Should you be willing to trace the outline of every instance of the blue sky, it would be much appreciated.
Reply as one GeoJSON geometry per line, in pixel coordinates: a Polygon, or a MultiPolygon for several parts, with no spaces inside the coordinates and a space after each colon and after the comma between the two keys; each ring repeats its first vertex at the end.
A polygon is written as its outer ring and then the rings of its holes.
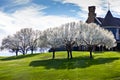
{"type": "Polygon", "coordinates": [[[88,13],[88,6],[96,6],[96,10],[97,16],[102,17],[104,17],[108,10],[108,1],[110,4],[110,9],[113,15],[119,17],[120,17],[120,4],[119,6],[120,0],[0,0],[0,36],[0,44],[2,40],[2,39],[8,35],[11,35],[23,28],[31,28],[41,30],[45,30],[46,28],[59,26],[66,23],[74,21],[84,21],[87,19],[88,13]]]}
{"type": "Polygon", "coordinates": [[[49,0],[0,0],[0,5],[3,11],[10,14],[11,13],[13,13],[17,10],[21,9],[25,7],[33,6],[36,7],[34,6],[38,7],[36,6],[40,7],[38,6],[42,7],[46,7],[41,11],[43,11],[45,15],[64,15],[73,17],[77,17],[77,12],[81,11],[80,10],[80,7],[74,4],[70,3],[66,3],[64,4],[59,1],[49,0]]]}

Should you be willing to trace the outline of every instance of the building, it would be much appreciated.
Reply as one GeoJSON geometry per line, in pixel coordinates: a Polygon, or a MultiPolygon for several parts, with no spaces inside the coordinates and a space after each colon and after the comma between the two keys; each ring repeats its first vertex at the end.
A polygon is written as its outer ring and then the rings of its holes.
{"type": "MultiPolygon", "coordinates": [[[[114,17],[109,9],[108,11],[104,18],[100,17],[97,17],[95,11],[96,7],[94,6],[89,6],[88,8],[89,14],[88,12],[88,17],[86,21],[88,23],[95,23],[106,29],[108,29],[108,30],[113,32],[111,33],[113,33],[115,38],[117,42],[117,46],[114,48],[110,50],[113,50],[120,51],[120,18],[114,17]]],[[[87,46],[80,46],[78,47],[73,47],[73,51],[76,50],[74,51],[78,51],[81,50],[79,51],[85,50],[89,50],[87,46]]],[[[103,47],[95,47],[94,51],[95,49],[95,51],[99,51],[108,50],[103,47]]],[[[56,51],[62,51],[67,50],[63,47],[59,47],[61,48],[56,48],[56,51]]],[[[51,48],[49,51],[51,52],[51,48]]]]}
{"type": "Polygon", "coordinates": [[[111,30],[114,35],[117,42],[117,46],[113,49],[115,50],[119,50],[120,52],[120,18],[114,17],[109,9],[108,11],[104,18],[100,17],[97,17],[95,11],[96,7],[94,6],[89,6],[88,9],[89,10],[88,17],[86,21],[88,23],[95,23],[106,29],[108,29],[110,32],[111,30]]]}

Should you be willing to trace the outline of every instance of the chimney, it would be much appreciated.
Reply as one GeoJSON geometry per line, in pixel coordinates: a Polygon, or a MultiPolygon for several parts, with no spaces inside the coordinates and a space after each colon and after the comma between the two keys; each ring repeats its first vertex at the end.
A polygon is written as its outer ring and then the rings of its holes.
{"type": "Polygon", "coordinates": [[[88,19],[86,21],[87,23],[91,23],[95,21],[94,20],[96,16],[95,10],[95,6],[89,6],[88,8],[89,12],[88,15],[88,19]]]}

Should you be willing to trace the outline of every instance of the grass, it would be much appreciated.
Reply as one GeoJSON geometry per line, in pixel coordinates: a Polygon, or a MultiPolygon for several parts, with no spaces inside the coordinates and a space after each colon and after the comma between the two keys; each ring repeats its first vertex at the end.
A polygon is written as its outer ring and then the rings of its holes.
{"type": "Polygon", "coordinates": [[[67,57],[67,53],[65,52],[58,52],[56,53],[56,57],[53,61],[52,57],[52,53],[38,54],[29,55],[14,57],[16,56],[10,57],[0,57],[0,80],[120,80],[120,52],[100,52],[102,53],[97,52],[93,53],[94,59],[89,59],[89,52],[73,52],[73,59],[69,59],[69,60],[65,57],[67,57]]]}

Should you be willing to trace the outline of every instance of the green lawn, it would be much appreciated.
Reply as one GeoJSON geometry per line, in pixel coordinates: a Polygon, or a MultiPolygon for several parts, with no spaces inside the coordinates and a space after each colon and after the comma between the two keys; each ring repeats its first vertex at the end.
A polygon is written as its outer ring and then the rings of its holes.
{"type": "Polygon", "coordinates": [[[0,57],[0,80],[120,80],[120,52],[97,52],[93,53],[94,59],[89,59],[89,52],[73,52],[73,59],[66,59],[67,55],[67,53],[65,52],[58,52],[57,51],[55,60],[53,60],[51,59],[52,55],[52,53],[39,54],[29,55],[15,57],[0,57]]]}

